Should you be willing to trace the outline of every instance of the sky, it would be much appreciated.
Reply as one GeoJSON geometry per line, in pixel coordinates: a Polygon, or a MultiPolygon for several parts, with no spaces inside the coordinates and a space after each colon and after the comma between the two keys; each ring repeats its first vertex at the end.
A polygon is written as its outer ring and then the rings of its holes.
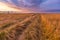
{"type": "Polygon", "coordinates": [[[5,4],[0,2],[0,11],[20,11],[20,10],[10,7],[9,7],[5,4]],[[2,5],[1,6],[1,4],[2,4],[2,5]]]}
{"type": "Polygon", "coordinates": [[[36,12],[60,12],[60,0],[0,0],[0,2],[4,3],[8,3],[13,4],[13,5],[18,7],[18,8],[22,7],[36,12]]]}

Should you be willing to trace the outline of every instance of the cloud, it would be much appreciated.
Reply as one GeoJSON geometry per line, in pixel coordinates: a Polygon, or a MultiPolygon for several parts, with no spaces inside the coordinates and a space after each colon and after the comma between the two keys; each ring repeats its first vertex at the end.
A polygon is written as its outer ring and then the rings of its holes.
{"type": "Polygon", "coordinates": [[[30,7],[35,6],[41,5],[39,4],[43,2],[47,0],[0,0],[2,2],[4,2],[12,4],[19,6],[22,6],[20,5],[25,6],[32,6],[30,7]]]}
{"type": "Polygon", "coordinates": [[[47,0],[47,1],[41,4],[40,6],[41,10],[42,10],[47,12],[51,12],[51,9],[53,13],[54,11],[55,9],[55,11],[60,10],[60,1],[58,0],[47,0]],[[49,10],[50,10],[50,11],[49,11],[49,10]]]}
{"type": "Polygon", "coordinates": [[[0,2],[3,2],[12,4],[18,7],[28,8],[29,9],[35,11],[37,11],[37,8],[40,13],[40,11],[44,11],[51,10],[49,11],[54,10],[60,10],[60,0],[0,0],[0,2]]]}
{"type": "Polygon", "coordinates": [[[35,5],[36,6],[40,4],[41,0],[3,0],[1,1],[7,2],[13,4],[18,5],[18,6],[22,4],[29,6],[34,6],[35,5]]]}
{"type": "Polygon", "coordinates": [[[7,5],[4,3],[0,2],[0,11],[21,11],[19,9],[8,6],[8,3],[7,5]]]}

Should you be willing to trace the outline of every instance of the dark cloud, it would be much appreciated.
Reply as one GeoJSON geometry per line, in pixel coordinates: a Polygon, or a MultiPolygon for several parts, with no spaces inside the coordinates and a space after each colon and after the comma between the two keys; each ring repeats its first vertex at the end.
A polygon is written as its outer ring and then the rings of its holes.
{"type": "Polygon", "coordinates": [[[2,2],[12,3],[18,6],[22,4],[29,6],[36,6],[41,5],[39,4],[43,2],[47,0],[0,0],[2,2]]]}

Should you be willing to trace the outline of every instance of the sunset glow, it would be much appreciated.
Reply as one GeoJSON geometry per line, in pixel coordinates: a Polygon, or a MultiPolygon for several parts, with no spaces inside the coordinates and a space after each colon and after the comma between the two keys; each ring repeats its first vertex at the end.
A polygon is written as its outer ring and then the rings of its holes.
{"type": "Polygon", "coordinates": [[[22,11],[20,10],[15,8],[9,7],[9,6],[5,4],[0,2],[1,6],[0,4],[0,11],[22,11]]]}

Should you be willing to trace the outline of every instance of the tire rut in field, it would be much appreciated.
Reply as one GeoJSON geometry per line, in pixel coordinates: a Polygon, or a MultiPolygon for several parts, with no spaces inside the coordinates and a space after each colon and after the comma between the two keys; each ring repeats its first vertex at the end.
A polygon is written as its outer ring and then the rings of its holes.
{"type": "Polygon", "coordinates": [[[4,39],[2,39],[3,35],[2,37],[0,37],[1,40],[17,40],[17,37],[23,33],[21,32],[25,32],[24,31],[32,21],[30,20],[32,20],[37,16],[32,16],[28,18],[27,18],[20,22],[15,23],[17,24],[12,25],[8,28],[3,30],[3,31],[0,32],[0,36],[3,32],[4,33],[4,39]]]}

